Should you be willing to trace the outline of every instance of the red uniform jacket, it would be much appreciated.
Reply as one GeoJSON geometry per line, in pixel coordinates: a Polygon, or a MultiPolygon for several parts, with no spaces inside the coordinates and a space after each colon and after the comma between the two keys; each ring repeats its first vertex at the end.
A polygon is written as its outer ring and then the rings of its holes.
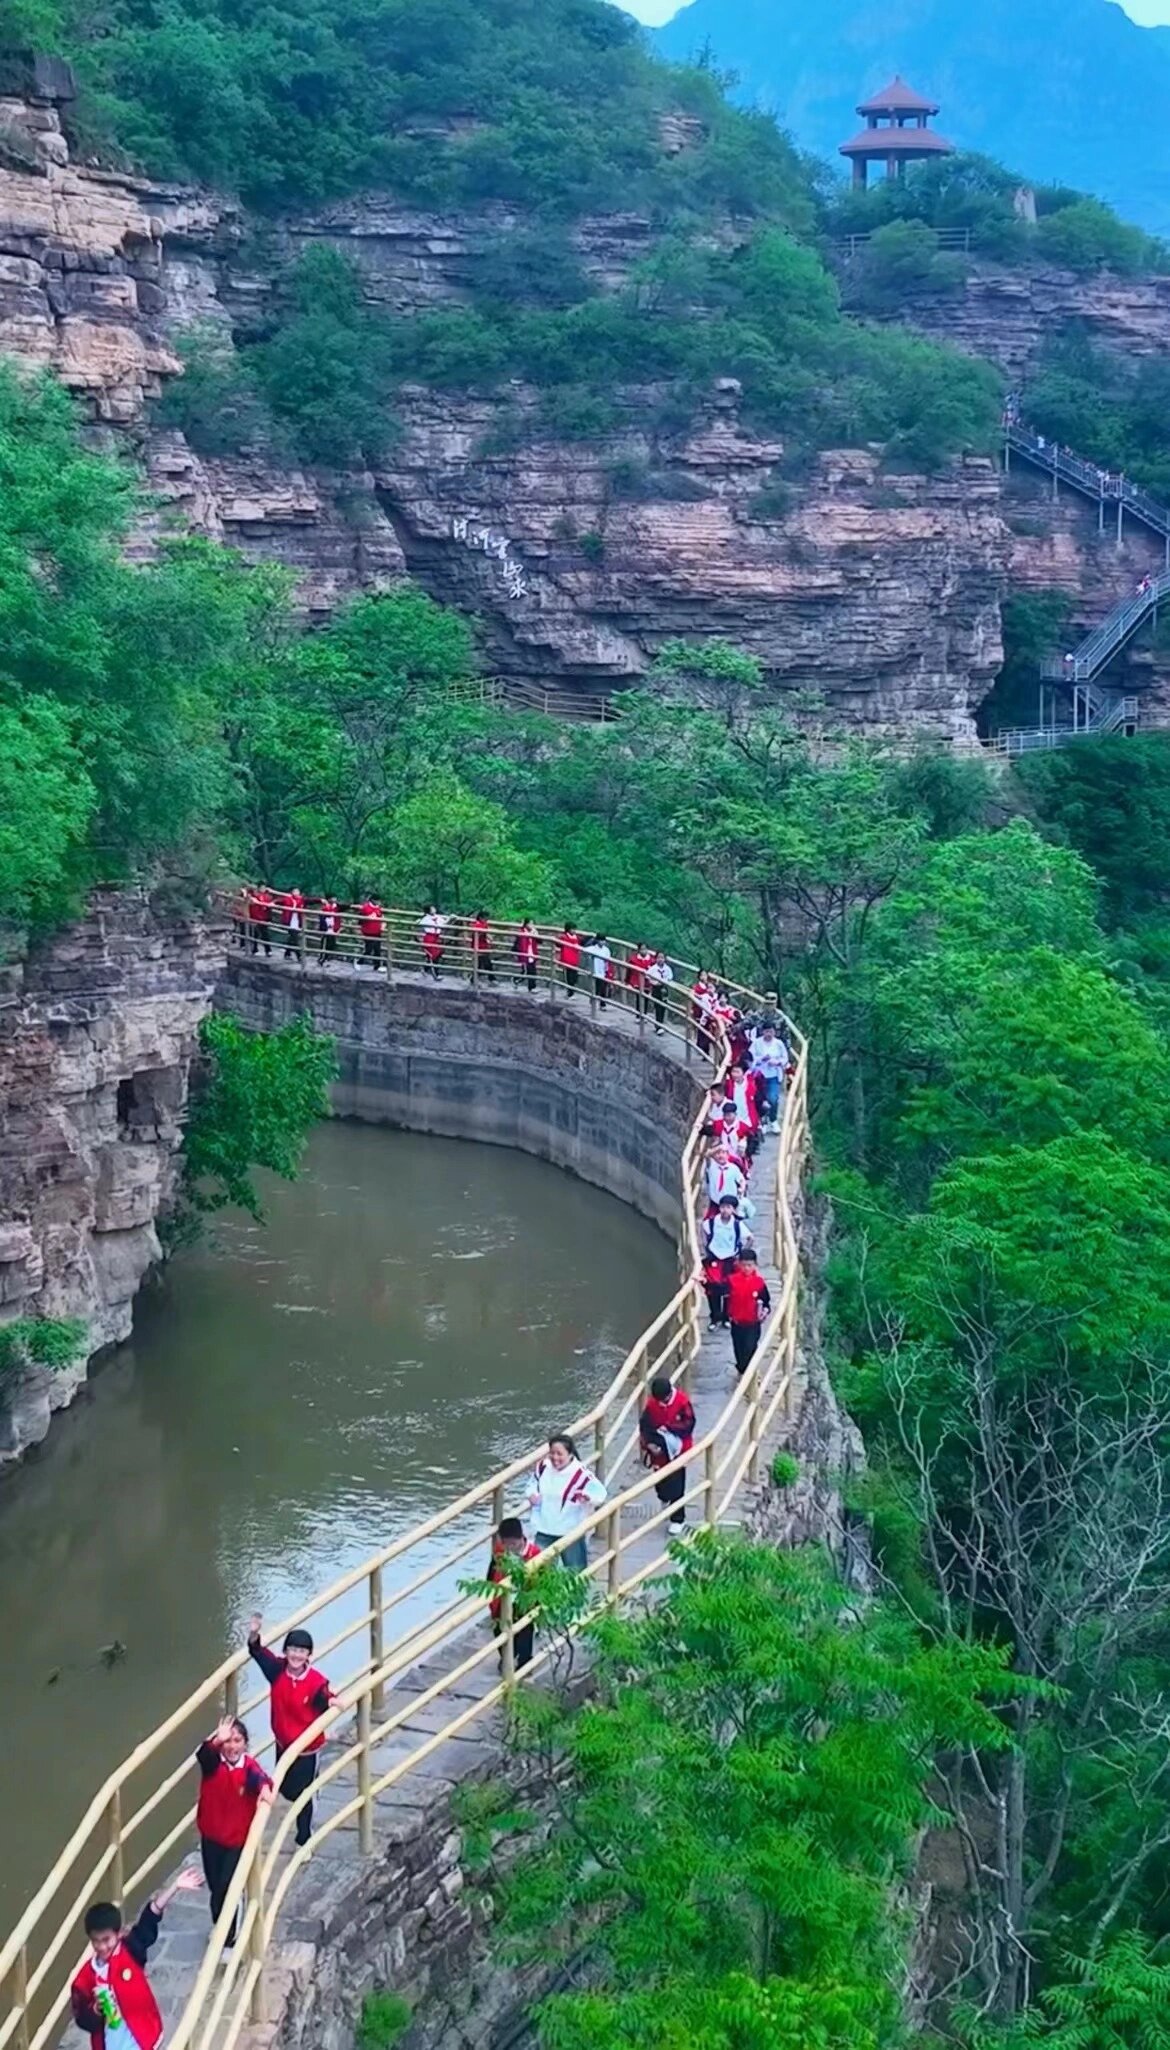
{"type": "Polygon", "coordinates": [[[490,927],[488,922],[477,918],[471,923],[471,937],[473,950],[477,953],[489,952],[491,945],[490,927]]]}
{"type": "Polygon", "coordinates": [[[304,911],[305,900],[303,894],[296,890],[284,893],[283,902],[283,913],[285,925],[291,924],[295,913],[300,917],[304,911]]]}
{"type": "Polygon", "coordinates": [[[514,944],[516,953],[522,963],[535,963],[538,959],[540,942],[539,935],[532,933],[519,932],[516,937],[514,944]]]}
{"type": "Polygon", "coordinates": [[[365,938],[382,937],[384,923],[382,907],[373,900],[366,900],[359,909],[360,930],[365,938]]]}
{"type": "Polygon", "coordinates": [[[196,1814],[196,1826],[200,1835],[223,1847],[240,1848],[245,1843],[263,1788],[272,1786],[271,1780],[256,1760],[246,1756],[237,1768],[228,1766],[217,1745],[209,1741],[198,1746],[196,1757],[202,1775],[196,1814]]]}
{"type": "Polygon", "coordinates": [[[271,892],[264,888],[260,888],[251,893],[249,897],[248,912],[249,918],[257,923],[267,922],[272,904],[271,892]]]}
{"type": "Polygon", "coordinates": [[[558,961],[562,967],[575,969],[579,967],[581,954],[581,943],[579,938],[562,935],[557,948],[558,961]]]}
{"type": "MultiPolygon", "coordinates": [[[[249,1639],[249,1651],[271,1685],[270,1710],[272,1729],[278,1753],[290,1746],[329,1707],[330,1695],[329,1683],[319,1670],[311,1666],[296,1680],[288,1671],[287,1660],[264,1647],[259,1640],[249,1639]]],[[[319,1751],[326,1738],[322,1731],[305,1749],[305,1755],[319,1751]]]]}
{"type": "MultiPolygon", "coordinates": [[[[507,1555],[497,1540],[493,1540],[491,1557],[487,1575],[488,1580],[494,1583],[503,1582],[507,1576],[500,1560],[507,1555]]],[[[540,1557],[540,1548],[529,1539],[525,1539],[522,1552],[510,1555],[527,1562],[540,1557]]],[[[501,1614],[502,1596],[496,1596],[490,1602],[490,1612],[493,1622],[498,1622],[501,1614]]]]}
{"type": "MultiPolygon", "coordinates": [[[[162,2018],[144,1969],[146,1956],[158,1937],[159,1918],[147,1903],[132,1928],[123,1934],[110,1959],[108,1980],[124,2022],[138,2050],[157,2050],[163,2035],[162,2018]]],[[[95,2050],[105,2050],[106,2034],[97,2000],[99,1980],[92,1957],[87,1959],[73,1980],[71,1990],[73,2016],[79,2027],[87,2033],[95,2050]]]]}
{"type": "Polygon", "coordinates": [[[648,1435],[668,1430],[681,1440],[680,1452],[687,1452],[692,1447],[695,1428],[695,1414],[690,1398],[683,1390],[676,1388],[669,1399],[664,1402],[653,1396],[648,1397],[640,1419],[644,1453],[648,1464],[657,1469],[671,1463],[670,1457],[663,1446],[648,1435]]]}
{"type": "Polygon", "coordinates": [[[322,931],[328,934],[336,934],[340,932],[341,921],[339,908],[337,900],[323,899],[320,903],[320,922],[322,931]]]}
{"type": "Polygon", "coordinates": [[[625,974],[626,985],[636,990],[641,990],[644,985],[645,972],[655,957],[648,952],[635,950],[628,956],[625,974]]]}
{"type": "Polygon", "coordinates": [[[758,1272],[736,1267],[728,1279],[728,1313],[732,1324],[755,1324],[761,1321],[762,1313],[770,1308],[770,1293],[763,1278],[758,1272]]]}

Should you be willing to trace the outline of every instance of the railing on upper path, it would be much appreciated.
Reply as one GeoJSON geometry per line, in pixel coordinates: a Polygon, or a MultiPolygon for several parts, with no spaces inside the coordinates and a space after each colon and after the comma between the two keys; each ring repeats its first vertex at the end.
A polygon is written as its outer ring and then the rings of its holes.
{"type": "MultiPolygon", "coordinates": [[[[501,1678],[493,1678],[498,1644],[482,1630],[484,1603],[449,1591],[453,1574],[481,1557],[514,1489],[542,1450],[536,1446],[318,1593],[275,1627],[277,1637],[294,1624],[318,1625],[317,1659],[347,1655],[338,1704],[283,1755],[290,1763],[319,1732],[353,1717],[355,1740],[324,1764],[315,1786],[344,1783],[348,1795],[302,1848],[291,1843],[299,1804],[260,1810],[191,1994],[168,2040],[170,2050],[234,2050],[250,2021],[264,2020],[264,1969],[281,1908],[299,1871],[336,1830],[355,1824],[362,1854],[373,1850],[374,1802],[448,1741],[488,1718],[522,1676],[513,1671],[511,1596],[505,1593],[501,1678]],[[437,1654],[448,1662],[442,1679],[396,1709],[389,1698],[404,1673],[437,1654]],[[430,1588],[438,1590],[428,1620],[401,1626],[402,1607],[430,1588]],[[432,1735],[403,1730],[422,1708],[433,1712],[432,1735]],[[480,1674],[490,1681],[480,1699],[467,1701],[465,1684],[480,1674]],[[242,1905],[239,1941],[224,1949],[234,1912],[242,1905]]],[[[247,1696],[241,1682],[248,1655],[233,1653],[144,1738],[100,1787],[64,1849],[0,1950],[0,2050],[43,2050],[58,2038],[78,1960],[80,1915],[95,1894],[130,1900],[171,1865],[191,1832],[192,1749],[220,1713],[247,1713],[264,1703],[266,1689],[247,1696]]],[[[779,1139],[773,1256],[781,1281],[756,1357],[718,1416],[676,1466],[687,1471],[685,1505],[700,1529],[729,1521],[741,1494],[757,1477],[761,1443],[790,1410],[796,1385],[798,1249],[795,1209],[807,1136],[807,1049],[802,1036],[785,1020],[796,1060],[779,1139]]],[[[683,1220],[680,1286],[634,1345],[610,1386],[573,1428],[599,1471],[616,1481],[633,1459],[644,1385],[657,1372],[684,1382],[699,1350],[702,1303],[697,1242],[703,1114],[700,1101],[679,1162],[683,1220]]],[[[668,1567],[666,1522],[676,1505],[659,1506],[653,1490],[662,1473],[646,1473],[619,1490],[581,1527],[602,1545],[587,1568],[599,1601],[614,1605],[668,1567]]],[[[689,1010],[690,964],[672,963],[680,981],[668,996],[667,1042],[676,1052],[696,1046],[689,1010]]],[[[421,966],[417,913],[387,913],[396,972],[421,966]]],[[[538,982],[542,996],[562,1001],[567,993],[553,961],[557,933],[543,929],[538,982]]],[[[313,929],[297,943],[298,957],[327,975],[313,929]]],[[[346,957],[351,966],[359,939],[353,912],[345,913],[346,957]]],[[[768,1000],[732,985],[739,1002],[757,1009],[768,1000]]],[[[550,1654],[539,1650],[522,1680],[539,1675],[550,1654]]],[[[624,963],[629,944],[612,943],[624,963]]]]}
{"type": "MultiPolygon", "coordinates": [[[[853,261],[859,253],[863,253],[877,231],[870,230],[833,239],[828,246],[833,255],[846,261],[853,261]]],[[[937,245],[940,250],[953,251],[969,254],[971,249],[971,231],[969,227],[940,228],[933,231],[937,237],[937,245]]],[[[930,225],[915,222],[914,225],[930,225]]]]}

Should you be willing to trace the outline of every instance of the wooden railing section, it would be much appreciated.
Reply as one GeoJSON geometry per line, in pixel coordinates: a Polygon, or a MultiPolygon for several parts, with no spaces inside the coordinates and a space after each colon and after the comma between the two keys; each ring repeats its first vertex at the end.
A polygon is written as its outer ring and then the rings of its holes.
{"type": "MultiPolygon", "coordinates": [[[[514,1685],[538,1677],[550,1657],[545,1647],[518,1676],[513,1668],[509,1595],[505,1595],[502,1674],[477,1700],[454,1696],[450,1690],[497,1659],[498,1644],[483,1628],[485,1603],[449,1590],[453,1574],[484,1556],[513,1486],[527,1476],[543,1447],[536,1446],[337,1580],[276,1626],[275,1637],[299,1623],[317,1626],[316,1658],[353,1660],[338,1684],[339,1701],[283,1758],[290,1763],[318,1733],[352,1720],[352,1742],[322,1763],[315,1792],[337,1781],[351,1789],[302,1848],[292,1845],[299,1802],[260,1810],[185,2008],[168,2035],[169,2050],[235,2050],[251,2022],[264,2020],[264,1969],[283,1904],[299,1871],[335,1831],[355,1822],[361,1855],[373,1853],[375,1800],[447,1742],[493,1712],[514,1685]],[[394,1682],[436,1654],[450,1660],[440,1681],[388,1713],[394,1682]],[[399,1629],[397,1610],[432,1586],[438,1591],[428,1620],[399,1629]],[[436,1731],[416,1742],[404,1736],[403,1724],[449,1696],[436,1731]],[[224,1948],[236,1908],[242,1909],[238,1943],[224,1948]]],[[[249,1714],[266,1703],[267,1688],[247,1694],[241,1677],[252,1669],[243,1650],[225,1659],[107,1778],[0,1951],[0,2050],[42,2050],[59,2038],[79,1957],[80,1919],[89,1900],[102,1895],[131,1903],[173,1865],[192,1833],[193,1746],[222,1713],[249,1714]]],[[[681,1160],[680,1286],[635,1343],[607,1391],[571,1428],[597,1470],[617,1490],[582,1528],[598,1543],[587,1570],[599,1603],[616,1605],[669,1567],[668,1517],[652,1493],[661,1473],[639,1471],[629,1485],[617,1485],[636,1457],[640,1405],[649,1378],[662,1372],[684,1384],[699,1350],[703,1304],[697,1238],[705,1108],[700,1101],[681,1160]],[[652,1513],[635,1524],[628,1513],[649,1503],[652,1513]]],[[[799,1264],[796,1215],[807,1136],[807,1047],[801,1034],[785,1020],[797,1065],[785,1102],[777,1162],[773,1260],[781,1281],[756,1357],[717,1418],[676,1465],[687,1472],[685,1500],[691,1525],[710,1529],[733,1520],[739,1498],[758,1478],[761,1447],[795,1400],[799,1264]]],[[[690,1014],[690,965],[676,962],[666,1029],[677,1055],[695,1060],[697,1084],[707,1080],[690,1014]]],[[[422,964],[417,913],[392,911],[385,918],[395,972],[418,972],[422,964]]],[[[558,935],[544,928],[539,983],[547,996],[566,997],[552,951],[558,935]]],[[[298,960],[320,966],[315,904],[303,933],[292,936],[298,960]]],[[[445,966],[473,967],[462,930],[452,923],[445,966]]],[[[614,941],[615,999],[635,1008],[621,980],[630,944],[614,941]]],[[[343,919],[347,961],[362,947],[353,912],[343,919]]],[[[732,985],[741,1002],[757,1010],[771,1001],[732,985]]],[[[274,914],[274,952],[287,942],[274,914]]]]}

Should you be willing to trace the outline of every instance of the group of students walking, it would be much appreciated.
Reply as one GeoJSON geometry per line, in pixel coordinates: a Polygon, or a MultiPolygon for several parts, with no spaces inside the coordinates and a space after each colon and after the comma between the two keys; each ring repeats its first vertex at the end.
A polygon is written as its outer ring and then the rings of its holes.
{"type": "MultiPolygon", "coordinates": [[[[447,914],[431,903],[417,919],[412,937],[414,965],[436,981],[451,973],[489,984],[509,980],[535,994],[542,980],[555,982],[568,998],[590,993],[602,1010],[615,1003],[648,1020],[658,1036],[665,1032],[668,1011],[687,1013],[700,1051],[714,1057],[740,1014],[726,985],[701,968],[690,989],[671,1000],[677,975],[665,952],[642,942],[616,953],[605,932],[586,932],[568,920],[556,934],[540,930],[531,918],[516,925],[493,919],[482,909],[470,917],[447,914]]],[[[250,887],[235,919],[237,944],[255,954],[301,960],[311,956],[322,968],[344,963],[376,972],[389,968],[386,908],[371,896],[355,907],[343,907],[335,897],[308,899],[298,890],[277,891],[262,885],[250,887]]]]}
{"type": "MultiPolygon", "coordinates": [[[[279,1761],[338,1700],[326,1677],[313,1663],[313,1638],[304,1628],[288,1630],[279,1653],[262,1643],[262,1616],[255,1614],[248,1630],[248,1651],[269,1684],[276,1779],[250,1754],[248,1726],[237,1716],[225,1716],[194,1752],[199,1779],[196,1813],[202,1868],[190,1867],[150,1899],[128,1928],[116,1903],[94,1902],[84,1917],[89,1954],[71,1984],[73,2018],[97,2050],[159,2050],[164,2024],[145,1969],[166,1909],[175,1895],[207,1885],[212,1924],[218,1922],[257,1811],[279,1794],[297,1806],[296,1845],[309,1843],[313,1818],[312,1792],[325,1735],[319,1730],[283,1770],[279,1761]]],[[[714,1059],[729,1054],[725,1070],[709,1091],[700,1229],[701,1269],[712,1329],[729,1329],[736,1371],[743,1375],[755,1354],[771,1298],[759,1269],[750,1224],[755,1212],[750,1191],[753,1164],[769,1133],[778,1132],[792,1063],[788,1046],[773,1021],[742,1016],[715,980],[701,973],[691,993],[691,1015],[699,1043],[714,1059]]],[[[606,1483],[584,1462],[571,1435],[555,1431],[529,1479],[526,1517],[503,1517],[494,1533],[487,1572],[493,1630],[503,1634],[506,1583],[516,1590],[509,1623],[515,1669],[532,1662],[539,1591],[532,1568],[555,1545],[566,1569],[583,1573],[588,1561],[584,1525],[607,1498],[606,1483]]],[[[639,1418],[639,1448],[674,1538],[685,1533],[688,1469],[679,1463],[693,1447],[697,1426],[692,1397],[663,1374],[649,1383],[639,1418]]],[[[585,941],[568,925],[556,947],[568,994],[577,991],[583,957],[602,1004],[612,996],[613,958],[603,935],[585,941]]],[[[626,986],[635,1002],[657,1007],[674,975],[664,955],[639,947],[625,961],[626,986]]],[[[448,921],[432,907],[420,922],[420,940],[432,973],[441,973],[448,921]]],[[[542,937],[528,920],[515,932],[514,949],[523,977],[535,988],[542,937]]],[[[249,896],[248,935],[253,946],[270,944],[264,891],[249,896]],[[264,938],[252,905],[263,907],[264,938]]],[[[493,929],[477,917],[471,942],[484,975],[494,975],[493,929]]],[[[306,913],[300,893],[285,893],[285,907],[298,922],[306,913]]],[[[324,898],[318,916],[340,921],[340,909],[324,898]]],[[[284,919],[285,934],[298,934],[302,926],[284,919]]],[[[340,924],[325,927],[324,938],[336,940],[340,924]]]]}

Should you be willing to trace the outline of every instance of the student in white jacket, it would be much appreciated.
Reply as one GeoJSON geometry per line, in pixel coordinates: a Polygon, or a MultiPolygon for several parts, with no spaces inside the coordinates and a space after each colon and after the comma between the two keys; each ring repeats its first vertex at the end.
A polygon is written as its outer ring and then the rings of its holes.
{"type": "MultiPolygon", "coordinates": [[[[607,1497],[606,1486],[581,1462],[573,1438],[558,1432],[550,1437],[547,1455],[539,1461],[531,1477],[528,1494],[533,1541],[543,1550],[575,1530],[607,1497]]],[[[587,1563],[587,1544],[583,1537],[565,1546],[560,1556],[571,1571],[585,1571],[587,1563]]]]}

